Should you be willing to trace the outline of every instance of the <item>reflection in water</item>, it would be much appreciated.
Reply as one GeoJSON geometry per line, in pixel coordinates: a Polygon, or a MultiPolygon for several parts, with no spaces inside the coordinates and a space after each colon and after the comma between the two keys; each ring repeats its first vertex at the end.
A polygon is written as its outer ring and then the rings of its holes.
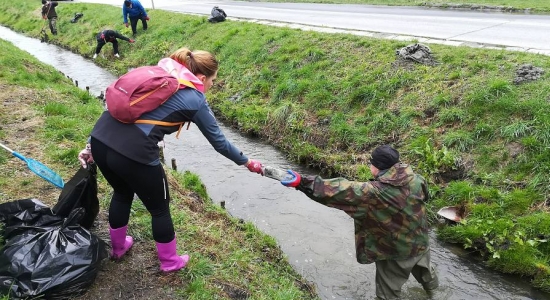
{"type": "MultiPolygon", "coordinates": [[[[252,222],[262,231],[276,238],[294,268],[308,280],[314,282],[322,299],[374,299],[374,265],[361,265],[356,263],[353,235],[353,221],[343,212],[325,207],[310,200],[300,192],[283,186],[278,182],[249,172],[246,168],[238,166],[215,152],[195,126],[191,126],[190,130],[182,132],[179,139],[169,135],[166,140],[165,157],[167,161],[176,158],[180,170],[188,170],[200,176],[214,202],[225,201],[227,210],[236,217],[252,222]]],[[[467,259],[463,252],[438,242],[432,233],[432,256],[439,272],[442,289],[435,299],[457,300],[462,299],[550,299],[550,296],[532,290],[526,282],[514,277],[504,276],[486,269],[477,263],[467,259]]],[[[91,93],[100,94],[116,77],[85,59],[66,50],[19,35],[0,25],[0,36],[80,82],[80,86],[90,86],[91,93]]],[[[304,173],[314,172],[289,163],[275,148],[258,141],[244,137],[234,130],[221,126],[223,130],[231,141],[250,157],[258,159],[265,164],[285,169],[291,168],[304,173]]],[[[428,299],[420,285],[411,277],[403,289],[404,299],[428,299]]]]}

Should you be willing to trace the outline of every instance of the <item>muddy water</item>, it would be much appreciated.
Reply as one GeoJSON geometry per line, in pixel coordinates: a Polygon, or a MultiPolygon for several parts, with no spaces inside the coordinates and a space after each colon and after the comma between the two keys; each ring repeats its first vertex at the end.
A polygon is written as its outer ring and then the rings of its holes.
{"type": "MultiPolygon", "coordinates": [[[[294,268],[308,280],[315,283],[321,299],[373,299],[374,293],[375,265],[361,265],[355,262],[352,220],[341,211],[324,207],[310,200],[299,192],[282,186],[276,181],[248,172],[245,168],[237,166],[214,151],[194,125],[189,130],[181,133],[179,140],[171,136],[166,138],[164,151],[167,164],[174,158],[180,171],[188,170],[200,176],[214,202],[218,203],[225,202],[226,209],[234,216],[252,222],[264,232],[276,238],[294,268]]],[[[438,242],[432,233],[432,256],[440,277],[441,291],[434,299],[550,299],[550,295],[544,294],[530,288],[527,282],[515,277],[505,276],[482,267],[460,248],[438,242]]],[[[66,75],[79,82],[80,87],[89,86],[92,93],[99,94],[115,79],[113,75],[95,65],[91,61],[60,48],[20,35],[0,25],[0,36],[35,56],[42,61],[55,67],[66,75]]],[[[282,153],[260,141],[244,137],[230,128],[221,126],[227,137],[244,152],[251,157],[261,160],[265,164],[282,168],[292,168],[305,173],[311,172],[287,161],[282,153]]],[[[412,277],[403,288],[404,299],[427,299],[419,284],[412,277]]]]}

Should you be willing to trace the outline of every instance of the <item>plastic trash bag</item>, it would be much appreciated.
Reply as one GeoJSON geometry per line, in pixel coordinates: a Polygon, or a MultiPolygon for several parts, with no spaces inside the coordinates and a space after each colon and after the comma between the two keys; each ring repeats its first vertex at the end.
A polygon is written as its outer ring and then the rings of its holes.
{"type": "Polygon", "coordinates": [[[84,15],[81,13],[75,13],[74,17],[70,20],[71,23],[75,23],[84,15]]]}
{"type": "Polygon", "coordinates": [[[428,46],[422,44],[416,43],[417,44],[412,44],[395,51],[400,58],[404,60],[408,60],[427,65],[437,65],[437,61],[433,58],[431,50],[428,46]]]}
{"type": "Polygon", "coordinates": [[[12,299],[28,298],[67,299],[84,293],[96,278],[101,261],[109,256],[105,242],[78,224],[84,215],[84,208],[74,209],[67,218],[59,217],[37,199],[25,199],[8,203],[0,204],[0,220],[5,222],[4,238],[7,242],[0,251],[0,293],[12,299]]]}
{"type": "Polygon", "coordinates": [[[224,10],[218,7],[219,6],[214,6],[211,12],[211,16],[208,19],[208,21],[212,23],[221,22],[225,21],[225,20],[227,16],[224,10]]]}
{"type": "Polygon", "coordinates": [[[77,172],[64,186],[56,204],[52,209],[54,213],[62,217],[68,217],[71,212],[76,208],[81,207],[85,209],[85,213],[80,222],[80,225],[87,229],[90,229],[94,222],[100,210],[97,194],[97,168],[95,164],[90,164],[87,169],[81,167],[77,172]]]}
{"type": "Polygon", "coordinates": [[[0,222],[2,222],[4,226],[3,231],[3,236],[5,240],[12,236],[12,231],[16,231],[20,227],[24,231],[26,226],[32,226],[41,227],[54,226],[62,220],[59,216],[55,216],[49,207],[48,207],[37,199],[24,199],[0,204],[0,222]]]}

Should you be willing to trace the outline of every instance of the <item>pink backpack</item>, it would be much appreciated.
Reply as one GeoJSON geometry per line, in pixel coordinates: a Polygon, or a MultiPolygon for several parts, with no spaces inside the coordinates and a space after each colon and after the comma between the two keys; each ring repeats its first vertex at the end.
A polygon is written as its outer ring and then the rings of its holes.
{"type": "Polygon", "coordinates": [[[143,123],[167,126],[171,126],[180,125],[180,130],[185,122],[176,122],[178,123],[150,120],[139,120],[140,116],[157,108],[167,100],[180,89],[187,87],[195,88],[194,84],[187,80],[177,78],[171,75],[165,70],[158,66],[144,66],[132,70],[122,76],[114,82],[107,88],[105,96],[108,112],[115,118],[121,122],[126,123],[143,123]]]}

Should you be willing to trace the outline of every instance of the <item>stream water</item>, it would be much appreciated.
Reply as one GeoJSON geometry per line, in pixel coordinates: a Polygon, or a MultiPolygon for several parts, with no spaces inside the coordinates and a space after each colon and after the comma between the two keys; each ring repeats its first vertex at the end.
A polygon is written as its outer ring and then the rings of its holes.
{"type": "MultiPolygon", "coordinates": [[[[284,187],[278,182],[249,172],[245,168],[237,166],[213,150],[197,128],[192,125],[188,131],[183,131],[178,140],[173,136],[166,137],[164,150],[166,162],[175,159],[180,171],[188,170],[199,175],[206,186],[209,194],[215,203],[225,202],[226,209],[234,216],[253,223],[261,230],[275,238],[295,269],[308,280],[315,283],[319,296],[323,299],[374,299],[375,264],[361,265],[356,263],[353,232],[353,221],[343,212],[317,204],[298,191],[284,187]]],[[[487,269],[460,248],[439,242],[432,233],[432,257],[439,274],[441,289],[435,299],[533,299],[550,300],[550,296],[534,289],[523,279],[513,276],[507,276],[487,269]]],[[[81,88],[88,86],[91,93],[100,94],[116,77],[85,58],[58,47],[18,34],[7,28],[0,26],[0,36],[45,63],[53,66],[66,75],[79,82],[81,88]]],[[[287,161],[284,154],[259,140],[244,137],[238,132],[222,125],[222,129],[228,138],[251,158],[260,159],[264,164],[284,168],[290,168],[306,173],[311,171],[287,161]]],[[[411,277],[403,288],[403,299],[428,299],[420,285],[411,277]]]]}

